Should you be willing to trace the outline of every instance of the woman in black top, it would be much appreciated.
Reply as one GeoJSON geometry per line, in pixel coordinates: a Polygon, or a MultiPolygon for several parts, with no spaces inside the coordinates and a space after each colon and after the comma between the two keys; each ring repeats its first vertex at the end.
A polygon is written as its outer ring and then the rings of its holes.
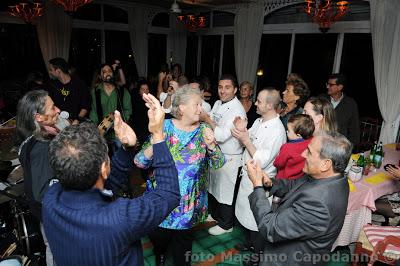
{"type": "Polygon", "coordinates": [[[257,111],[257,107],[254,104],[252,100],[253,90],[253,86],[250,82],[246,81],[245,81],[240,84],[240,90],[239,88],[240,96],[240,101],[245,109],[248,121],[247,126],[248,129],[252,126],[254,122],[259,116],[256,111],[257,111]]]}

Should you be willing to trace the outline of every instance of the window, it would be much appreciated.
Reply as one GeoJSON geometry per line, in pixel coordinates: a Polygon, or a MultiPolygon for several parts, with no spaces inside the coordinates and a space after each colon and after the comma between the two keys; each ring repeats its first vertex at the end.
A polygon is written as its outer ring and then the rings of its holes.
{"type": "Polygon", "coordinates": [[[71,38],[70,50],[69,55],[69,62],[71,66],[75,68],[77,73],[79,77],[85,81],[87,85],[90,85],[92,80],[94,71],[100,66],[101,60],[101,35],[99,30],[73,28],[71,38]]]}
{"type": "Polygon", "coordinates": [[[217,35],[206,35],[202,37],[202,41],[201,64],[201,75],[204,75],[211,79],[211,84],[216,84],[218,79],[219,71],[220,50],[221,40],[221,36],[217,35]]]}
{"type": "Polygon", "coordinates": [[[260,49],[259,60],[259,65],[263,70],[263,76],[258,78],[258,89],[266,86],[272,86],[282,90],[284,89],[288,68],[290,52],[291,38],[291,34],[264,34],[262,37],[260,49]]]}
{"type": "Polygon", "coordinates": [[[220,74],[231,74],[235,76],[236,77],[235,61],[234,48],[234,36],[232,35],[225,35],[224,38],[223,60],[222,63],[222,73],[220,74]]]}
{"type": "Polygon", "coordinates": [[[337,34],[331,34],[297,34],[295,44],[293,62],[292,72],[300,74],[308,84],[312,95],[318,95],[322,93],[326,93],[326,83],[328,76],[332,73],[337,41],[337,34]]]}
{"type": "Polygon", "coordinates": [[[161,66],[162,65],[166,63],[167,53],[166,55],[167,35],[163,34],[155,34],[149,33],[148,36],[148,76],[152,76],[150,75],[156,76],[160,70],[161,66]]]}
{"type": "Polygon", "coordinates": [[[196,76],[197,72],[197,66],[198,40],[199,37],[191,34],[189,34],[187,38],[186,60],[185,65],[185,75],[189,78],[196,76]]]}
{"type": "Polygon", "coordinates": [[[380,112],[378,104],[375,81],[371,34],[367,33],[349,33],[344,35],[344,39],[341,66],[341,72],[347,77],[347,84],[344,90],[346,94],[353,98],[357,101],[360,114],[360,117],[367,116],[380,118],[380,112]],[[368,97],[361,97],[360,95],[368,95],[368,97]]]}
{"type": "Polygon", "coordinates": [[[46,75],[47,71],[46,67],[44,63],[39,44],[35,27],[24,24],[0,24],[0,70],[0,80],[13,79],[25,80],[28,73],[32,71],[39,71],[46,75]]]}

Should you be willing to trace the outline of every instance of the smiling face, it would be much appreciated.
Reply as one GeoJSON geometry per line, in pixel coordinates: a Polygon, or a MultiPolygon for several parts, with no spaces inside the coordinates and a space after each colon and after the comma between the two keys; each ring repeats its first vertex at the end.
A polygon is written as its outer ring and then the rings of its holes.
{"type": "Polygon", "coordinates": [[[322,172],[324,162],[325,163],[326,159],[321,159],[320,157],[321,143],[321,137],[314,137],[309,144],[306,150],[305,149],[301,155],[305,160],[305,164],[303,168],[303,172],[311,176],[318,178],[318,177],[322,172]]]}
{"type": "Polygon", "coordinates": [[[236,88],[231,80],[220,80],[218,84],[218,93],[221,101],[223,102],[227,102],[234,98],[237,91],[237,88],[236,88]]]}
{"type": "Polygon", "coordinates": [[[268,111],[267,102],[266,104],[266,99],[268,95],[268,92],[264,90],[262,91],[260,91],[257,97],[255,104],[257,108],[257,114],[262,115],[268,111]]]}
{"type": "Polygon", "coordinates": [[[202,109],[202,100],[200,96],[198,95],[193,95],[186,104],[182,104],[178,106],[182,114],[182,119],[188,121],[189,121],[194,124],[195,123],[199,122],[200,119],[200,115],[203,110],[202,109]]]}
{"type": "Polygon", "coordinates": [[[112,68],[108,65],[105,65],[101,70],[101,77],[102,81],[107,82],[111,80],[113,76],[113,72],[112,68]]]}

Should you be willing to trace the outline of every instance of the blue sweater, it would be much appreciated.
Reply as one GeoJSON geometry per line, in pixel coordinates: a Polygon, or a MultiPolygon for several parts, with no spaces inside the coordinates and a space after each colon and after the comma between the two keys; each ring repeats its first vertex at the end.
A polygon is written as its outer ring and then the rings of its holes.
{"type": "MultiPolygon", "coordinates": [[[[64,190],[59,183],[50,187],[44,198],[42,212],[44,228],[57,266],[70,265],[97,265],[144,265],[144,261],[140,239],[157,227],[174,208],[178,206],[180,198],[178,180],[174,162],[164,141],[153,146],[154,155],[153,164],[158,185],[156,189],[140,197],[133,199],[120,198],[115,201],[111,202],[104,197],[97,188],[84,191],[64,190]]],[[[109,179],[122,179],[126,171],[132,163],[132,156],[127,152],[121,150],[113,157],[111,171],[109,179]]]]}

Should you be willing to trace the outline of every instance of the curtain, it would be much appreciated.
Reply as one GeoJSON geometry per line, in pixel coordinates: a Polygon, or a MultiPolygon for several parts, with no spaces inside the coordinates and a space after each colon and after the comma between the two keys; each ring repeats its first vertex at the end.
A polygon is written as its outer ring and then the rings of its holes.
{"type": "Polygon", "coordinates": [[[39,43],[43,58],[47,67],[49,60],[55,57],[61,57],[68,61],[70,44],[72,27],[72,18],[65,13],[63,8],[55,4],[50,1],[45,1],[44,13],[43,17],[39,18],[37,25],[37,31],[39,43]]]}
{"type": "Polygon", "coordinates": [[[187,31],[182,23],[177,20],[177,16],[174,14],[170,14],[170,32],[168,36],[168,49],[169,53],[167,55],[173,64],[178,62],[182,67],[184,74],[186,56],[187,38],[187,31]]]}
{"type": "Polygon", "coordinates": [[[396,125],[397,118],[400,114],[400,24],[400,0],[370,0],[371,10],[371,30],[373,49],[374,69],[379,107],[384,121],[381,132],[380,139],[383,143],[391,143],[395,142],[397,130],[396,125]]]}
{"type": "Polygon", "coordinates": [[[147,77],[148,59],[148,23],[149,11],[142,8],[135,7],[135,8],[128,8],[128,14],[129,30],[131,45],[136,66],[139,76],[143,77],[147,77]]]}
{"type": "Polygon", "coordinates": [[[263,27],[264,9],[263,1],[257,2],[259,3],[251,4],[240,9],[235,16],[234,29],[234,44],[235,64],[237,76],[239,82],[248,81],[255,84],[256,78],[256,73],[258,65],[258,61],[263,27]]]}

